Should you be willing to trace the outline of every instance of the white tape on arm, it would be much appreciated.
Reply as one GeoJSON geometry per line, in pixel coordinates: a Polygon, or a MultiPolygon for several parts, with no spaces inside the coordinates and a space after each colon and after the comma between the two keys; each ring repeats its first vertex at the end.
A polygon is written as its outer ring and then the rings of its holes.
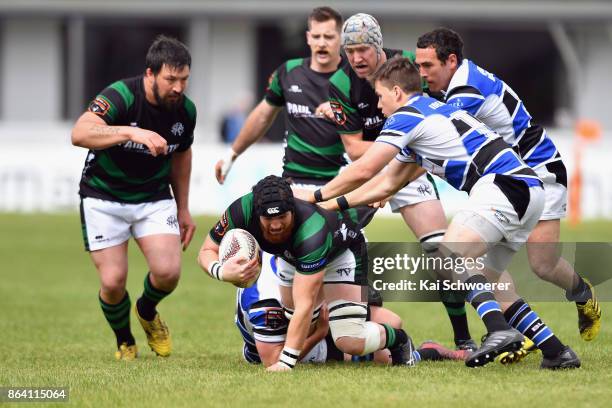
{"type": "Polygon", "coordinates": [[[209,264],[209,265],[207,269],[210,276],[218,280],[223,281],[223,268],[220,262],[218,261],[214,261],[209,264]]]}
{"type": "Polygon", "coordinates": [[[225,178],[229,172],[233,164],[235,159],[238,155],[234,150],[230,148],[222,159],[223,163],[221,169],[221,175],[225,178]]]}

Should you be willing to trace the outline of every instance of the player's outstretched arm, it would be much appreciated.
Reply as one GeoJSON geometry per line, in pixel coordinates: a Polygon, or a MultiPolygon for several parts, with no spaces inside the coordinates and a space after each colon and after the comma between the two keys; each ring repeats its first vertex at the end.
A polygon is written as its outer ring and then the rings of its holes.
{"type": "Polygon", "coordinates": [[[144,129],[128,126],[109,126],[102,118],[91,112],[85,112],[79,118],[72,129],[71,140],[73,145],[90,149],[104,149],[129,141],[145,145],[153,156],[167,153],[167,141],[157,133],[144,129]]]}
{"type": "MultiPolygon", "coordinates": [[[[309,353],[315,345],[325,338],[329,330],[329,313],[325,305],[323,305],[315,329],[306,339],[304,343],[304,347],[300,355],[300,359],[309,353]]],[[[285,343],[284,342],[276,343],[269,343],[256,340],[255,342],[258,353],[262,362],[266,368],[274,364],[279,360],[280,354],[285,343]]]]}
{"type": "Polygon", "coordinates": [[[286,371],[292,369],[295,365],[304,348],[304,344],[308,334],[317,295],[322,286],[325,270],[310,274],[296,273],[294,279],[292,292],[294,304],[294,310],[293,315],[289,323],[286,341],[278,362],[267,369],[269,371],[286,371]]]}
{"type": "Polygon", "coordinates": [[[189,196],[189,189],[192,161],[192,151],[190,147],[189,149],[183,152],[175,152],[172,157],[170,180],[174,197],[177,205],[177,213],[181,237],[182,249],[186,250],[192,239],[196,226],[192,219],[188,206],[189,196]]]}
{"type": "Polygon", "coordinates": [[[339,202],[342,198],[328,201],[322,205],[325,209],[333,210],[344,209],[361,205],[365,205],[380,201],[394,194],[402,188],[408,183],[416,179],[426,171],[415,163],[404,163],[394,159],[385,172],[379,174],[357,189],[350,192],[344,196],[345,203],[344,208],[340,208],[339,202]]]}
{"type": "Polygon", "coordinates": [[[225,157],[218,161],[215,166],[215,175],[219,183],[223,184],[228,173],[233,163],[239,155],[243,153],[250,146],[263,137],[282,108],[270,104],[264,99],[254,108],[248,116],[235,141],[234,141],[230,150],[225,157]]]}
{"type": "Polygon", "coordinates": [[[378,173],[395,157],[398,152],[398,148],[387,143],[374,143],[361,158],[347,166],[342,172],[319,190],[322,195],[318,201],[313,193],[309,193],[308,197],[297,197],[312,202],[328,200],[348,192],[354,190],[371,179],[378,173]]]}

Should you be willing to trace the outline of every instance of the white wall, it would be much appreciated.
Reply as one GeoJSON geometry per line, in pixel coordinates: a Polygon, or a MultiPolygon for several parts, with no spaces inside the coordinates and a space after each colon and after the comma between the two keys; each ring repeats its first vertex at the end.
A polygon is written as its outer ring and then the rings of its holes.
{"type": "Polygon", "coordinates": [[[255,42],[254,29],[252,23],[246,20],[216,20],[208,23],[206,28],[201,21],[196,21],[192,26],[192,34],[190,42],[190,50],[197,56],[193,67],[198,76],[190,86],[189,94],[193,96],[198,110],[198,126],[200,133],[196,143],[209,143],[219,140],[218,130],[221,114],[236,103],[237,99],[254,89],[255,77],[254,79],[255,42]]]}
{"type": "Polygon", "coordinates": [[[46,121],[59,120],[62,112],[62,74],[60,39],[60,23],[58,19],[25,19],[13,18],[4,21],[0,26],[2,30],[0,34],[2,55],[0,57],[0,76],[1,119],[6,120],[41,120],[46,121]]]}
{"type": "Polygon", "coordinates": [[[600,122],[605,129],[612,129],[612,115],[608,99],[612,92],[612,82],[610,78],[612,63],[612,33],[601,24],[591,28],[579,30],[576,45],[580,61],[581,73],[578,101],[578,114],[580,118],[594,119],[600,122]]]}
{"type": "MultiPolygon", "coordinates": [[[[30,212],[35,211],[76,211],[78,207],[78,184],[86,153],[85,149],[74,147],[70,144],[70,123],[63,126],[36,126],[0,125],[0,134],[12,135],[0,151],[0,211],[30,212]]],[[[281,145],[255,145],[240,157],[232,169],[225,186],[219,186],[214,177],[214,165],[226,150],[224,145],[203,143],[194,146],[193,167],[190,200],[191,209],[195,213],[219,214],[232,201],[249,190],[258,180],[269,174],[281,174],[283,149],[281,145]]],[[[583,157],[583,188],[581,205],[585,218],[612,218],[612,162],[609,157],[612,150],[612,134],[607,134],[608,139],[587,145],[583,157]]],[[[548,130],[564,157],[570,176],[574,170],[574,146],[570,131],[548,130]]],[[[438,186],[446,212],[450,216],[465,204],[466,194],[455,190],[447,184],[439,182],[438,186]]],[[[202,137],[198,130],[196,138],[202,137]]]]}

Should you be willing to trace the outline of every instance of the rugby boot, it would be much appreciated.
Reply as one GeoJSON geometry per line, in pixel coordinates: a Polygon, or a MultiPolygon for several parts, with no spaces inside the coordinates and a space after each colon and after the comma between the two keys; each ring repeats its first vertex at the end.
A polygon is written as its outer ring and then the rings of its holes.
{"type": "Polygon", "coordinates": [[[170,334],[168,328],[163,320],[162,321],[158,312],[152,321],[148,321],[144,319],[139,315],[137,307],[135,308],[136,315],[146,334],[148,343],[152,351],[156,353],[158,356],[165,357],[171,355],[172,345],[170,334]]]}
{"type": "Polygon", "coordinates": [[[457,360],[464,361],[468,358],[471,353],[471,350],[452,350],[434,341],[428,340],[421,344],[418,351],[426,349],[431,349],[435,350],[438,354],[440,358],[437,360],[457,360]]]}
{"type": "Polygon", "coordinates": [[[478,347],[476,343],[472,338],[468,339],[455,340],[456,350],[459,351],[467,351],[472,352],[477,351],[478,347]]]}
{"type": "Polygon", "coordinates": [[[553,370],[560,369],[578,368],[581,366],[581,362],[579,358],[573,350],[569,346],[565,346],[563,350],[554,358],[548,358],[544,357],[541,364],[540,368],[553,370]]]}
{"type": "Polygon", "coordinates": [[[137,358],[138,354],[137,348],[136,344],[128,346],[125,342],[120,345],[118,349],[115,353],[115,359],[125,361],[132,361],[137,358]]]}
{"type": "Polygon", "coordinates": [[[398,365],[415,366],[417,362],[414,356],[415,347],[411,337],[407,334],[407,341],[390,350],[392,359],[392,365],[398,365]]]}
{"type": "Polygon", "coordinates": [[[597,337],[600,330],[601,322],[601,309],[596,297],[595,294],[594,288],[588,280],[584,279],[590,290],[591,294],[591,298],[587,300],[584,305],[576,304],[578,315],[578,325],[581,338],[585,341],[590,341],[597,337]]]}
{"type": "Polygon", "coordinates": [[[526,337],[525,336],[525,341],[519,350],[513,352],[511,351],[505,352],[499,355],[496,359],[496,361],[503,365],[507,365],[514,364],[519,362],[530,354],[538,351],[539,350],[533,341],[526,337]]]}
{"type": "Polygon", "coordinates": [[[483,366],[494,360],[499,355],[505,352],[518,350],[524,344],[524,337],[521,333],[514,329],[507,329],[488,333],[485,338],[479,349],[472,353],[465,362],[466,366],[473,367],[483,366]]]}

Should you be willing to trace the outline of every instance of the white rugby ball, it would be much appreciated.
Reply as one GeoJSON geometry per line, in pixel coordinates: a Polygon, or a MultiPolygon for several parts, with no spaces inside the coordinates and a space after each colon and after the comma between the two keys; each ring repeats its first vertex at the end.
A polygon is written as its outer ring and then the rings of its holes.
{"type": "MultiPolygon", "coordinates": [[[[248,261],[259,257],[260,248],[258,243],[251,233],[245,230],[236,228],[226,232],[219,246],[219,260],[222,266],[228,259],[236,256],[246,258],[248,261]]],[[[234,284],[235,286],[244,288],[252,286],[258,278],[261,271],[260,267],[257,275],[250,281],[242,285],[238,284],[234,284]]]]}

